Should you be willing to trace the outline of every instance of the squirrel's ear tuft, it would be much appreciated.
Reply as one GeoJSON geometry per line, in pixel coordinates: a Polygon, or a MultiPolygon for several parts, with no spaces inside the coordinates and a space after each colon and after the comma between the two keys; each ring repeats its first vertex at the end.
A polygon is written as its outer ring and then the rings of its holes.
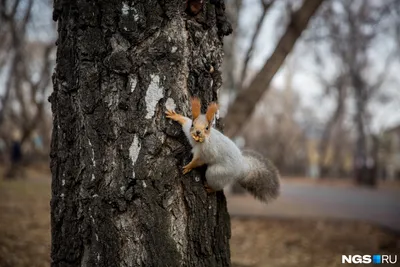
{"type": "Polygon", "coordinates": [[[210,123],[212,122],[214,116],[218,109],[218,105],[216,103],[212,102],[208,107],[207,109],[206,116],[207,121],[210,123]]]}
{"type": "Polygon", "coordinates": [[[192,97],[191,101],[192,109],[192,114],[193,120],[197,118],[201,113],[201,104],[200,99],[196,97],[192,97]]]}

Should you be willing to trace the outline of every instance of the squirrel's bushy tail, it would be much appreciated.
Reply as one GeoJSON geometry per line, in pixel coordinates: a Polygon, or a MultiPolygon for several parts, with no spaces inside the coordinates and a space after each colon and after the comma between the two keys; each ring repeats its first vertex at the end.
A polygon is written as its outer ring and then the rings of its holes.
{"type": "Polygon", "coordinates": [[[253,151],[246,150],[242,152],[242,153],[249,166],[249,173],[244,177],[238,181],[240,185],[246,189],[256,198],[266,203],[272,200],[277,198],[280,192],[280,176],[279,172],[272,162],[265,158],[261,155],[253,151]]]}

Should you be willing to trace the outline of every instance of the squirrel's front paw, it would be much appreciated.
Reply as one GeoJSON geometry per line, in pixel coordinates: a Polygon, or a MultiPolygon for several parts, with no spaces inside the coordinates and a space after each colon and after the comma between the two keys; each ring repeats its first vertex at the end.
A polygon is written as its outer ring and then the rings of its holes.
{"type": "Polygon", "coordinates": [[[187,165],[183,167],[183,172],[181,173],[185,174],[189,173],[192,169],[190,166],[187,165]]]}
{"type": "Polygon", "coordinates": [[[185,117],[181,115],[176,113],[174,110],[168,110],[164,113],[166,114],[166,118],[168,118],[178,122],[181,124],[184,124],[185,122],[185,117]]]}
{"type": "Polygon", "coordinates": [[[174,111],[172,110],[167,110],[165,113],[167,118],[172,119],[173,119],[177,116],[175,115],[179,115],[174,111]]]}

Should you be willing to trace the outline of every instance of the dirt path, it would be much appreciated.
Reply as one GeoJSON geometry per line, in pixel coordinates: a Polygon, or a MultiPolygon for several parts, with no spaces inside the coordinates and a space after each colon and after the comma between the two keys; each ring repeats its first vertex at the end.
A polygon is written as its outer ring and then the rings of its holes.
{"type": "Polygon", "coordinates": [[[336,187],[312,184],[283,183],[282,192],[278,200],[268,205],[263,204],[255,200],[250,195],[228,196],[228,206],[229,210],[232,215],[248,215],[290,217],[303,218],[331,218],[346,219],[364,221],[375,223],[395,230],[400,231],[400,190],[380,189],[374,190],[366,188],[338,186],[336,187]]]}

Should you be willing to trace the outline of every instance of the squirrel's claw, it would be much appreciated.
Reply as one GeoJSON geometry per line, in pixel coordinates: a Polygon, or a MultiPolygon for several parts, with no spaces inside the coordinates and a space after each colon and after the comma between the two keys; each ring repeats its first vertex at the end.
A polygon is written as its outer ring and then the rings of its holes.
{"type": "Polygon", "coordinates": [[[212,193],[217,192],[215,190],[211,188],[208,184],[205,184],[204,186],[207,193],[212,193]]]}
{"type": "Polygon", "coordinates": [[[165,113],[167,118],[174,119],[174,118],[177,114],[175,111],[171,110],[167,110],[165,113]]]}
{"type": "Polygon", "coordinates": [[[186,174],[188,173],[193,169],[191,168],[187,165],[183,167],[183,172],[181,173],[186,174]]]}

